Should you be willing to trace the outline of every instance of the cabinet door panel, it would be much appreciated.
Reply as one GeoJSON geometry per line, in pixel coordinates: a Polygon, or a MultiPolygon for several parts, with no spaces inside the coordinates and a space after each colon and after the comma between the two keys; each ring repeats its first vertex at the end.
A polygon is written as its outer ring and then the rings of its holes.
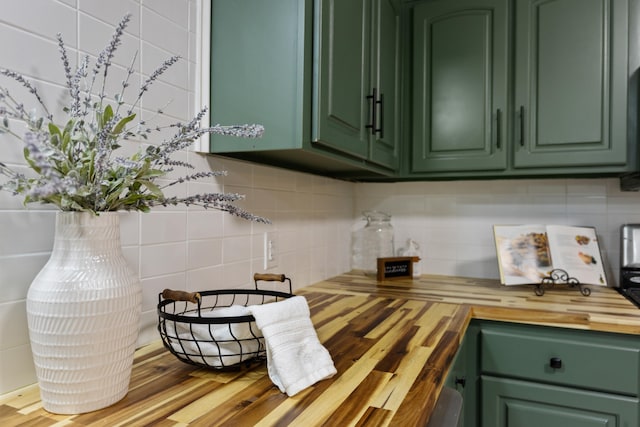
{"type": "Polygon", "coordinates": [[[507,103],[507,42],[508,30],[506,2],[501,0],[485,0],[480,2],[458,1],[434,1],[416,6],[414,13],[414,104],[413,150],[412,169],[418,171],[493,170],[506,168],[506,155],[505,146],[507,139],[506,111],[507,103]]]}
{"type": "Polygon", "coordinates": [[[370,64],[370,3],[360,0],[325,0],[320,2],[321,24],[320,33],[316,40],[318,53],[318,79],[315,90],[316,108],[316,119],[313,131],[313,140],[321,144],[365,159],[369,153],[368,143],[365,126],[367,121],[366,96],[369,89],[368,70],[363,64],[370,64]]]}
{"type": "Polygon", "coordinates": [[[626,47],[626,0],[519,0],[516,4],[516,62],[515,101],[517,126],[516,137],[515,167],[574,166],[624,164],[626,160],[626,90],[627,86],[626,47]]]}
{"type": "Polygon", "coordinates": [[[382,134],[378,131],[374,135],[369,132],[372,141],[371,148],[371,160],[382,165],[395,168],[398,162],[398,151],[397,146],[400,136],[395,123],[399,123],[399,96],[399,42],[400,37],[399,12],[391,0],[376,0],[374,4],[374,26],[372,45],[372,58],[371,75],[375,77],[370,86],[375,87],[380,95],[384,97],[383,105],[376,108],[380,118],[378,125],[383,130],[382,134]]]}
{"type": "Polygon", "coordinates": [[[639,421],[638,408],[638,399],[617,395],[585,391],[530,382],[505,379],[487,376],[482,376],[482,425],[496,427],[618,427],[637,426],[639,421]]]}
{"type": "Polygon", "coordinates": [[[212,0],[211,49],[211,77],[210,81],[211,95],[210,106],[211,124],[259,123],[265,126],[265,135],[259,139],[246,139],[229,136],[211,135],[211,151],[217,153],[298,148],[305,137],[303,126],[303,101],[308,101],[309,97],[301,96],[305,77],[304,64],[299,60],[305,50],[304,27],[298,15],[305,12],[305,3],[298,0],[279,0],[268,3],[261,0],[212,0]],[[248,19],[257,16],[262,19],[248,19]]]}

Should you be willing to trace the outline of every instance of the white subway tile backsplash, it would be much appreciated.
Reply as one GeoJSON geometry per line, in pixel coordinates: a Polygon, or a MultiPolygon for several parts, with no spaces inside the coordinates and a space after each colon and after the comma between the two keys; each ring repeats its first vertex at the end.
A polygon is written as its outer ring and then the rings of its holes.
{"type": "Polygon", "coordinates": [[[7,302],[21,300],[26,297],[29,286],[37,274],[47,262],[50,256],[50,252],[43,252],[45,253],[21,254],[14,256],[0,257],[0,288],[2,291],[0,294],[0,304],[7,302]]]}
{"type": "Polygon", "coordinates": [[[121,246],[140,245],[140,216],[147,215],[143,213],[133,212],[122,212],[118,215],[120,216],[121,246]]]}
{"type": "MultiPolygon", "coordinates": [[[[90,16],[94,19],[108,23],[110,25],[115,25],[128,13],[132,15],[125,31],[133,36],[140,37],[140,22],[139,5],[134,0],[111,0],[106,2],[91,0],[79,0],[79,10],[90,16]]],[[[107,39],[103,41],[106,43],[107,39]]]]}
{"type": "MultiPolygon", "coordinates": [[[[0,40],[4,40],[2,48],[2,67],[19,73],[30,79],[41,79],[49,82],[64,83],[64,70],[61,64],[54,32],[48,39],[33,36],[21,29],[0,23],[0,40]],[[31,59],[33,58],[39,59],[35,64],[31,59]]],[[[29,104],[36,104],[34,99],[29,97],[29,104]]],[[[7,84],[7,78],[2,76],[3,85],[7,84]]],[[[12,91],[15,97],[18,92],[12,91]]]]}
{"type": "Polygon", "coordinates": [[[140,103],[141,107],[151,112],[161,111],[168,116],[183,121],[187,121],[191,119],[188,115],[189,111],[188,98],[188,94],[183,90],[159,80],[156,80],[152,85],[153,89],[146,92],[144,98],[140,103]]]}
{"type": "Polygon", "coordinates": [[[165,244],[159,244],[141,247],[140,266],[140,270],[141,278],[145,279],[151,277],[186,271],[186,261],[187,247],[186,242],[182,242],[165,244]]]}
{"type": "Polygon", "coordinates": [[[151,342],[159,340],[160,336],[157,328],[158,322],[158,318],[156,309],[155,309],[141,313],[140,322],[140,326],[138,338],[138,346],[141,347],[151,342]]]}
{"type": "Polygon", "coordinates": [[[223,264],[222,269],[222,275],[210,278],[210,282],[214,284],[216,288],[228,289],[253,287],[253,275],[254,271],[251,270],[252,264],[253,263],[249,260],[227,264],[223,264]]]}
{"type": "Polygon", "coordinates": [[[128,265],[134,273],[140,274],[140,251],[138,246],[130,246],[126,247],[123,247],[122,250],[123,255],[126,260],[128,265]]]}
{"type": "Polygon", "coordinates": [[[155,210],[155,211],[145,214],[140,222],[141,226],[141,244],[145,245],[170,242],[180,242],[186,240],[186,234],[187,212],[179,212],[155,210]]]}
{"type": "Polygon", "coordinates": [[[210,266],[214,266],[221,265],[223,261],[222,255],[223,251],[222,239],[205,239],[201,240],[190,240],[188,243],[188,253],[187,266],[188,270],[203,268],[210,266]]]}
{"type": "Polygon", "coordinates": [[[175,23],[179,28],[189,28],[189,4],[193,3],[188,0],[143,0],[142,3],[143,7],[150,9],[163,17],[175,23]]]}
{"type": "Polygon", "coordinates": [[[628,222],[640,223],[640,195],[636,193],[620,192],[618,179],[558,179],[404,183],[393,184],[355,184],[355,207],[353,224],[361,224],[359,212],[374,209],[383,210],[392,215],[392,222],[396,231],[396,247],[402,245],[407,237],[415,238],[421,246],[424,260],[421,271],[428,273],[497,278],[498,274],[492,230],[492,224],[521,224],[532,223],[588,225],[595,226],[599,233],[612,276],[616,276],[619,264],[619,229],[621,224],[628,222]],[[406,203],[400,202],[410,196],[414,199],[406,203]],[[425,197],[424,209],[418,201],[425,197]]]}
{"type": "Polygon", "coordinates": [[[185,290],[192,292],[207,290],[212,290],[229,288],[233,288],[223,280],[223,265],[219,265],[215,266],[209,266],[205,268],[195,269],[189,270],[186,275],[186,280],[187,286],[185,290]]]}
{"type": "MultiPolygon", "coordinates": [[[[188,52],[188,28],[181,26],[155,11],[150,9],[143,5],[141,12],[141,36],[142,40],[155,45],[175,55],[181,55],[187,58],[188,52]]],[[[184,10],[184,1],[174,1],[172,6],[174,13],[180,14],[180,10],[184,10]]]]}
{"type": "MultiPolygon", "coordinates": [[[[146,42],[142,42],[141,56],[141,71],[145,78],[149,76],[160,67],[162,66],[165,61],[171,58],[172,54],[153,45],[146,42]]],[[[189,67],[188,62],[186,58],[181,58],[159,76],[160,80],[182,89],[188,89],[189,79],[188,73],[189,67]]]]}
{"type": "Polygon", "coordinates": [[[0,350],[6,350],[15,347],[27,345],[29,343],[26,312],[26,304],[25,300],[19,300],[14,302],[0,303],[0,325],[11,325],[11,327],[3,328],[2,333],[2,338],[0,341],[0,350]]]}
{"type": "MultiPolygon", "coordinates": [[[[255,224],[248,220],[234,216],[230,215],[224,215],[222,219],[223,225],[223,229],[224,237],[241,236],[251,234],[254,228],[255,224]]],[[[266,227],[270,229],[274,226],[273,225],[269,226],[266,227]]],[[[242,206],[239,203],[238,206],[242,206]]]]}
{"type": "Polygon", "coordinates": [[[224,214],[221,212],[213,210],[196,210],[194,209],[189,212],[187,220],[187,237],[189,240],[196,239],[215,238],[223,236],[223,226],[224,214]]]}
{"type": "Polygon", "coordinates": [[[579,180],[567,180],[567,193],[576,196],[578,195],[583,196],[589,196],[594,197],[599,196],[603,197],[607,196],[607,192],[608,188],[607,181],[587,180],[579,180]]]}
{"type": "Polygon", "coordinates": [[[33,362],[30,345],[26,344],[17,347],[13,347],[5,350],[0,350],[0,393],[6,392],[17,389],[36,382],[35,368],[33,362]]]}
{"type": "Polygon", "coordinates": [[[570,214],[574,213],[589,214],[605,214],[607,211],[607,200],[606,196],[600,195],[580,195],[576,196],[571,196],[567,197],[567,212],[570,214]]]}
{"type": "Polygon", "coordinates": [[[239,262],[246,259],[251,259],[253,256],[252,239],[250,235],[245,235],[243,236],[225,237],[222,242],[223,264],[229,264],[239,262]]]}
{"type": "MultiPolygon", "coordinates": [[[[122,13],[118,13],[119,17],[117,20],[106,22],[84,13],[79,13],[79,41],[78,46],[83,56],[89,53],[93,65],[96,58],[111,42],[116,27],[127,11],[125,9],[122,13]]],[[[134,35],[125,31],[121,39],[121,43],[118,47],[112,61],[115,64],[124,69],[128,68],[140,49],[140,43],[138,38],[134,35]]],[[[116,72],[110,68],[108,71],[108,82],[119,85],[122,79],[117,79],[111,74],[116,72]]],[[[139,71],[139,60],[137,57],[135,69],[139,71]]],[[[118,92],[108,92],[112,94],[119,93],[119,89],[118,92]]],[[[134,17],[132,21],[138,19],[134,17]]],[[[115,86],[112,90],[116,90],[115,86]]]]}
{"type": "Polygon", "coordinates": [[[0,211],[0,230],[2,230],[2,237],[0,240],[0,257],[23,254],[38,253],[51,251],[54,235],[55,213],[52,211],[5,211],[0,211]]]}
{"type": "Polygon", "coordinates": [[[143,289],[142,311],[155,311],[158,303],[158,295],[165,289],[182,290],[186,290],[186,272],[179,272],[179,273],[157,276],[141,280],[141,285],[143,289]]]}
{"type": "MultiPolygon", "coordinates": [[[[50,40],[55,40],[58,32],[65,32],[64,38],[67,44],[72,47],[77,46],[77,39],[76,34],[73,30],[76,26],[76,13],[74,9],[60,3],[47,0],[29,0],[29,7],[18,7],[5,1],[1,6],[2,10],[0,17],[0,23],[6,24],[17,28],[23,30],[31,35],[37,35],[50,40]],[[39,12],[36,14],[32,13],[36,8],[39,12]]],[[[11,39],[0,38],[6,42],[3,45],[3,55],[9,45],[15,43],[16,39],[11,39]],[[13,42],[7,43],[10,40],[13,42]]],[[[16,43],[17,47],[20,48],[20,43],[16,43]]]]}

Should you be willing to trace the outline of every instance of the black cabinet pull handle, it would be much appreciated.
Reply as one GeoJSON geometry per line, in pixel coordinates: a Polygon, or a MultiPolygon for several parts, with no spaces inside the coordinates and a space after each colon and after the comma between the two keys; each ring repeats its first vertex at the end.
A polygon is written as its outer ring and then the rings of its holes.
{"type": "Polygon", "coordinates": [[[558,369],[562,368],[562,362],[561,358],[555,357],[551,357],[549,363],[550,367],[554,369],[558,369]]]}
{"type": "Polygon", "coordinates": [[[377,89],[373,87],[372,94],[365,97],[369,100],[372,100],[371,105],[370,114],[370,118],[371,122],[364,127],[372,129],[370,134],[375,135],[377,127],[376,115],[377,95],[377,89]]]}
{"type": "Polygon", "coordinates": [[[380,104],[380,109],[379,128],[375,129],[375,132],[378,132],[379,134],[380,139],[382,139],[384,134],[384,129],[383,131],[384,125],[384,95],[380,92],[380,97],[378,102],[376,103],[380,104]]]}
{"type": "Polygon", "coordinates": [[[499,149],[501,148],[501,110],[497,108],[496,113],[496,148],[499,149]]]}
{"type": "Polygon", "coordinates": [[[524,106],[520,106],[519,112],[520,116],[520,146],[524,146],[525,145],[524,136],[524,125],[525,117],[524,106]]]}
{"type": "Polygon", "coordinates": [[[369,100],[372,100],[370,113],[371,115],[371,122],[364,127],[371,129],[371,134],[375,136],[376,132],[380,134],[380,138],[383,138],[384,109],[384,96],[381,92],[379,99],[378,98],[377,88],[372,88],[372,95],[368,95],[365,97],[369,100]],[[380,104],[380,117],[378,122],[377,107],[380,104]]]}
{"type": "Polygon", "coordinates": [[[459,385],[463,388],[465,387],[466,383],[466,379],[467,378],[463,377],[460,378],[456,376],[454,382],[455,385],[459,385]]]}

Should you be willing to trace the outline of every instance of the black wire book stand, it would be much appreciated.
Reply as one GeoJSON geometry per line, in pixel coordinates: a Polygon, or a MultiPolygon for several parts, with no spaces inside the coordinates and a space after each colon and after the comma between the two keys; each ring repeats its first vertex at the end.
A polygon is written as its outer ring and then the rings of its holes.
{"type": "Polygon", "coordinates": [[[579,280],[573,277],[570,277],[566,271],[562,269],[554,269],[549,272],[549,275],[543,278],[540,283],[533,284],[536,288],[534,293],[538,296],[544,295],[545,291],[545,287],[549,288],[559,284],[566,285],[570,287],[570,288],[577,287],[581,294],[588,297],[591,293],[591,290],[587,287],[579,282],[579,280]]]}

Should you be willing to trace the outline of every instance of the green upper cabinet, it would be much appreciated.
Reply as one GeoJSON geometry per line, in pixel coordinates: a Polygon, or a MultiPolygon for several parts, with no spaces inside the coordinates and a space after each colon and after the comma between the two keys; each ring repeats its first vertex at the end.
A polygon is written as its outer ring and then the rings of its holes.
{"type": "Polygon", "coordinates": [[[625,165],[627,158],[627,73],[628,5],[626,0],[521,0],[516,2],[515,77],[516,138],[514,164],[516,168],[580,166],[625,165]]]}
{"type": "Polygon", "coordinates": [[[399,13],[389,0],[338,0],[211,0],[211,124],[260,123],[265,126],[265,133],[262,139],[246,140],[215,135],[211,137],[211,152],[278,166],[336,177],[355,179],[392,175],[398,167],[397,130],[395,125],[398,112],[398,73],[399,13]],[[376,120],[385,126],[384,132],[373,135],[367,125],[371,119],[373,102],[366,98],[374,87],[384,95],[384,105],[376,104],[376,120]]]}
{"type": "Polygon", "coordinates": [[[251,140],[212,135],[210,152],[343,179],[371,181],[553,176],[615,175],[639,170],[637,84],[640,0],[269,0],[211,0],[211,124],[262,123],[266,130],[263,138],[251,140]]]}
{"type": "Polygon", "coordinates": [[[395,170],[398,163],[397,133],[399,81],[399,9],[391,0],[324,0],[320,2],[320,31],[318,35],[318,54],[317,63],[318,77],[315,83],[313,140],[317,143],[352,156],[361,158],[395,170]]]}
{"type": "Polygon", "coordinates": [[[409,177],[440,177],[563,175],[627,172],[637,168],[635,133],[631,132],[635,118],[628,117],[629,101],[638,98],[629,91],[629,19],[629,0],[464,0],[458,1],[434,0],[415,5],[413,11],[413,99],[411,153],[409,177]]]}
{"type": "Polygon", "coordinates": [[[420,4],[415,7],[413,25],[414,56],[413,103],[413,124],[412,171],[423,172],[473,170],[501,170],[507,167],[507,121],[508,101],[507,97],[508,55],[508,0],[468,0],[454,1],[440,0],[420,4]]]}

